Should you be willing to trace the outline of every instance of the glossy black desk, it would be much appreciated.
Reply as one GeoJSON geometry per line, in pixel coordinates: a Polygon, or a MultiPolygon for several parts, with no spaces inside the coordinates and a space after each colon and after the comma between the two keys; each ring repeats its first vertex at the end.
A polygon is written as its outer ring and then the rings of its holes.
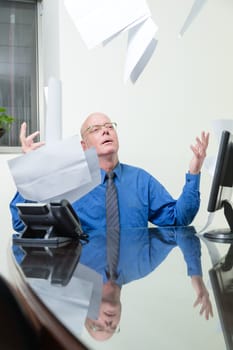
{"type": "MultiPolygon", "coordinates": [[[[194,273],[202,268],[200,257],[201,249],[210,265],[204,268],[204,274],[206,278],[212,266],[213,260],[211,254],[213,243],[207,245],[195,235],[196,231],[193,226],[180,228],[154,228],[128,229],[121,233],[121,242],[118,283],[122,290],[122,301],[123,306],[120,333],[115,335],[104,344],[91,338],[84,325],[81,334],[79,325],[75,323],[75,313],[79,313],[79,309],[74,306],[69,318],[64,319],[64,306],[74,299],[75,293],[69,288],[73,283],[78,267],[82,265],[96,272],[102,277],[103,283],[106,283],[106,245],[104,232],[90,232],[90,242],[82,247],[74,244],[58,248],[44,248],[40,249],[32,247],[13,246],[11,260],[12,282],[18,294],[20,300],[28,310],[28,314],[38,330],[44,329],[59,349],[99,349],[103,347],[111,350],[117,348],[125,349],[136,348],[141,341],[146,341],[147,349],[158,348],[168,350],[172,344],[177,346],[181,349],[187,349],[187,342],[191,341],[190,336],[194,336],[195,342],[200,337],[200,333],[196,326],[203,328],[202,324],[204,321],[206,338],[201,334],[199,349],[206,349],[213,332],[210,326],[213,321],[197,320],[190,324],[193,329],[189,329],[189,341],[183,331],[181,337],[173,322],[172,327],[174,331],[170,344],[164,332],[164,344],[159,340],[156,347],[156,330],[161,333],[160,326],[165,322],[168,327],[174,315],[179,321],[181,315],[172,311],[177,301],[177,295],[183,313],[184,325],[188,324],[187,320],[193,317],[192,312],[192,304],[195,298],[187,276],[189,269],[194,273]],[[131,307],[135,313],[131,317],[128,313],[130,304],[133,297],[129,300],[127,293],[133,290],[134,295],[138,292],[141,297],[138,301],[139,314],[131,307]],[[154,302],[152,298],[147,306],[151,293],[155,296],[155,301],[165,305],[166,312],[150,315],[154,302]],[[56,315],[44,297],[46,294],[57,300],[58,309],[56,315]],[[66,296],[67,300],[61,300],[61,296],[55,293],[56,287],[58,291],[67,290],[66,296]],[[148,323],[153,330],[154,319],[157,319],[155,330],[149,335],[148,323]],[[140,325],[141,332],[134,332],[135,322],[140,325]],[[176,282],[172,291],[170,283],[174,277],[176,282]],[[193,253],[191,265],[188,260],[193,253]],[[43,282],[38,290],[38,281],[43,282]],[[130,317],[131,325],[126,324],[130,317]],[[186,306],[190,298],[191,305],[186,306]],[[145,289],[149,282],[151,287],[145,289]],[[167,312],[166,308],[170,308],[171,312],[167,312]],[[144,310],[144,318],[143,316],[140,310],[144,310]],[[163,290],[165,284],[169,287],[163,290]],[[76,332],[76,327],[80,330],[76,332]]],[[[216,350],[221,350],[225,349],[223,333],[219,330],[218,334],[214,331],[216,350]]],[[[231,268],[228,273],[233,279],[233,269],[231,268]]],[[[215,323],[218,318],[215,310],[215,323]]],[[[198,314],[198,310],[194,310],[194,315],[198,314]]],[[[158,311],[158,304],[153,307],[158,311]]],[[[211,269],[212,273],[217,271],[211,269]]]]}

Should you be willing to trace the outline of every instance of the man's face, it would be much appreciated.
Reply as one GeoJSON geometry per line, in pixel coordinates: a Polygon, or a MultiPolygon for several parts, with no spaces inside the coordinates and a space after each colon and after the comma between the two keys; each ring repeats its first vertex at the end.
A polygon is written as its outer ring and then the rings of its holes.
{"type": "Polygon", "coordinates": [[[108,155],[113,154],[117,154],[119,146],[118,137],[114,126],[110,124],[111,120],[107,116],[103,114],[98,114],[96,113],[89,117],[82,127],[82,133],[83,137],[82,144],[83,149],[85,150],[91,147],[95,147],[98,156],[108,155]]]}

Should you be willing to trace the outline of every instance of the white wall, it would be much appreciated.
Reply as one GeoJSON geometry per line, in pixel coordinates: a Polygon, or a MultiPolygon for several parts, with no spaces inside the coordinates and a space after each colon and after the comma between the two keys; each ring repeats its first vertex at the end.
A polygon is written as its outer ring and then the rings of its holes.
{"type": "MultiPolygon", "coordinates": [[[[233,101],[232,97],[233,81],[233,47],[232,43],[233,31],[233,4],[231,0],[215,0],[209,1],[183,38],[178,39],[178,33],[192,5],[193,0],[147,0],[154,20],[159,26],[157,37],[159,42],[155,53],[139,80],[134,86],[129,82],[124,86],[123,81],[124,62],[126,54],[126,34],[121,35],[104,48],[100,46],[90,51],[86,48],[66,11],[62,0],[44,0],[43,25],[43,51],[44,83],[47,83],[49,76],[54,76],[62,80],[63,92],[63,137],[69,136],[79,131],[80,124],[88,113],[95,111],[101,111],[106,113],[117,122],[120,142],[120,160],[146,169],[159,179],[175,197],[179,195],[184,182],[184,175],[191,157],[190,144],[195,142],[195,138],[202,130],[211,131],[209,155],[215,154],[217,145],[211,127],[211,120],[221,118],[233,118],[233,101]]],[[[13,156],[0,155],[1,175],[0,190],[1,243],[1,270],[6,273],[5,257],[6,243],[12,232],[8,205],[15,188],[7,167],[7,159],[13,156]]],[[[206,209],[211,179],[205,170],[203,170],[201,188],[202,205],[194,223],[201,227],[207,221],[207,213],[206,209]]],[[[215,217],[215,226],[222,224],[222,214],[215,217]]]]}

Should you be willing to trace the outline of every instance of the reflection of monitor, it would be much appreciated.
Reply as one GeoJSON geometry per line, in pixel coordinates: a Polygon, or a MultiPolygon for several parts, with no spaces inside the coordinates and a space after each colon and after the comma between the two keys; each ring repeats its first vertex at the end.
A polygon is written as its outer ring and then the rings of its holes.
{"type": "Polygon", "coordinates": [[[34,245],[42,245],[46,246],[54,245],[58,245],[69,242],[73,240],[87,240],[87,235],[83,233],[79,219],[76,214],[71,205],[66,199],[59,202],[53,202],[48,204],[44,203],[18,203],[17,206],[20,217],[26,225],[24,231],[18,236],[13,238],[13,244],[34,245]]]}
{"type": "Polygon", "coordinates": [[[218,242],[229,243],[233,242],[233,206],[231,200],[233,188],[233,134],[228,131],[224,130],[221,137],[217,158],[214,175],[211,188],[208,206],[207,210],[210,212],[214,212],[218,210],[223,208],[225,217],[230,228],[222,229],[216,229],[208,232],[203,235],[208,239],[218,242]]]}
{"type": "MultiPolygon", "coordinates": [[[[219,316],[226,346],[226,350],[233,350],[233,288],[233,268],[231,264],[229,265],[228,260],[228,253],[225,258],[223,258],[215,265],[209,270],[209,274],[212,287],[219,316]]],[[[230,260],[232,262],[232,255],[230,260]]]]}

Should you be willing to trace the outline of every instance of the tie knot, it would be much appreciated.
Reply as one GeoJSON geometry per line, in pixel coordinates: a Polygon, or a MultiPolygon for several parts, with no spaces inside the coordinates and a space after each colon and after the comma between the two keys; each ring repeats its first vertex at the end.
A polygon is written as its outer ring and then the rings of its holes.
{"type": "Polygon", "coordinates": [[[113,179],[115,177],[115,173],[112,171],[111,171],[107,173],[106,176],[107,179],[113,179]]]}

